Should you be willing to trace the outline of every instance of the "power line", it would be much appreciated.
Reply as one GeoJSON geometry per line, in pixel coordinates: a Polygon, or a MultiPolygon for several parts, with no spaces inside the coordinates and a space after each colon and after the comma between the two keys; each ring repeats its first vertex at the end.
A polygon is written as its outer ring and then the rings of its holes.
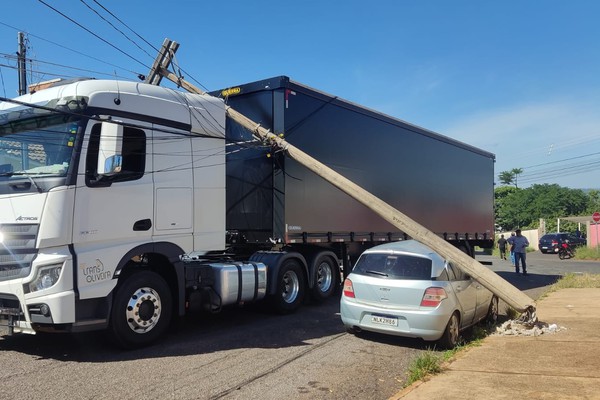
{"type": "Polygon", "coordinates": [[[158,51],[160,50],[150,43],[144,38],[131,28],[124,22],[115,15],[109,10],[97,1],[93,0],[94,2],[95,3],[103,9],[109,14],[123,25],[153,49],[157,52],[160,52],[158,51]]]}
{"type": "Polygon", "coordinates": [[[141,47],[113,24],[105,18],[97,11],[85,2],[85,0],[80,0],[86,7],[92,11],[100,18],[108,24],[119,33],[142,51],[152,58],[153,56],[149,54],[146,50],[141,47]]]}
{"type": "Polygon", "coordinates": [[[100,40],[134,61],[140,64],[149,70],[149,67],[134,57],[120,49],[119,48],[97,34],[93,32],[76,21],[66,15],[57,9],[51,6],[42,0],[37,0],[42,4],[51,9],[71,22],[100,40]]]}
{"type": "Polygon", "coordinates": [[[50,40],[44,38],[23,30],[2,22],[0,22],[0,26],[1,25],[5,26],[14,30],[26,33],[27,35],[54,45],[64,49],[83,56],[107,65],[126,71],[138,76],[141,73],[117,65],[79,51],[68,47],[50,40]]]}
{"type": "MultiPolygon", "coordinates": [[[[94,74],[107,76],[114,77],[115,74],[92,70],[74,67],[62,64],[55,63],[47,61],[36,59],[35,62],[37,63],[69,69],[76,71],[89,72],[94,74]]],[[[3,57],[9,59],[16,59],[16,56],[9,54],[4,53],[0,53],[0,57],[3,57]]],[[[126,79],[125,77],[119,76],[121,78],[126,79]]],[[[33,61],[32,59],[28,59],[28,61],[33,61]]]]}

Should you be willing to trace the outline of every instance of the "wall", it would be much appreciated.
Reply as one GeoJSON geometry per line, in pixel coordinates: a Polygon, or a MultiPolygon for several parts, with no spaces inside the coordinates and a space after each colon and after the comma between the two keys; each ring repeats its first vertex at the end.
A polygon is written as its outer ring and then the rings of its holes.
{"type": "MultiPolygon", "coordinates": [[[[529,248],[531,248],[535,250],[539,250],[538,245],[540,235],[538,229],[534,229],[530,230],[522,230],[522,235],[526,237],[530,243],[529,248]]],[[[496,234],[496,241],[499,239],[501,234],[504,234],[505,239],[507,239],[511,236],[511,232],[510,231],[508,232],[501,232],[496,234]]]]}

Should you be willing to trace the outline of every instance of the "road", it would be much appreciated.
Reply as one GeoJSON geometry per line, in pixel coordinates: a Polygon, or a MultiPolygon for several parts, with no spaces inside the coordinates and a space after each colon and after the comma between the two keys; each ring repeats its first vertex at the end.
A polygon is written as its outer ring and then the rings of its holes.
{"type": "MultiPolygon", "coordinates": [[[[321,305],[306,305],[293,315],[276,316],[258,306],[228,309],[218,315],[187,318],[176,324],[165,340],[150,348],[133,351],[122,351],[112,347],[102,333],[0,337],[0,379],[4,382],[0,399],[61,399],[66,398],[89,399],[244,399],[387,399],[403,387],[409,363],[432,345],[419,340],[365,334],[359,337],[345,333],[339,317],[338,299],[334,298],[321,305]]],[[[565,272],[585,272],[600,273],[600,262],[558,260],[558,256],[532,253],[528,256],[530,276],[516,275],[508,262],[495,260],[490,268],[535,299],[565,272]]],[[[490,256],[477,256],[482,262],[491,260],[490,256]]]]}

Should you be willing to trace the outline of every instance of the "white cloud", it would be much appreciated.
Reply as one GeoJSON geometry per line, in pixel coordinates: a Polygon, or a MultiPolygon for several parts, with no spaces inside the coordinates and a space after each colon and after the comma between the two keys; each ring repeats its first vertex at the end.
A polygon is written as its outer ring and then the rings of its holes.
{"type": "MultiPolygon", "coordinates": [[[[514,168],[525,168],[524,176],[532,170],[526,167],[546,164],[542,167],[535,167],[536,173],[540,169],[548,173],[539,175],[539,182],[534,180],[529,183],[557,183],[563,186],[576,187],[597,187],[600,183],[600,172],[592,166],[588,168],[579,168],[580,172],[574,176],[558,176],[551,171],[562,165],[561,160],[576,158],[570,162],[579,165],[590,159],[583,156],[600,151],[600,116],[597,112],[597,105],[592,106],[588,103],[549,101],[545,103],[526,104],[486,111],[458,120],[444,130],[448,136],[486,150],[496,154],[496,173],[514,168]]],[[[600,155],[595,157],[600,161],[600,155]]]]}

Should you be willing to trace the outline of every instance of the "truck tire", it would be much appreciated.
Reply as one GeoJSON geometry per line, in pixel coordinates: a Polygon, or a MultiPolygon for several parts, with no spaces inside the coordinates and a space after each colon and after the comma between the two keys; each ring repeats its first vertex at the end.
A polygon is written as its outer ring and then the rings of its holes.
{"type": "Polygon", "coordinates": [[[275,293],[271,298],[271,302],[273,307],[278,313],[285,314],[295,311],[303,302],[306,290],[305,277],[300,263],[294,259],[287,259],[281,266],[278,273],[275,293]]]}
{"type": "Polygon", "coordinates": [[[320,255],[316,261],[313,273],[313,277],[312,298],[317,302],[321,302],[330,297],[335,291],[339,283],[339,268],[335,261],[332,258],[325,255],[320,255]]]}
{"type": "Polygon", "coordinates": [[[161,276],[151,271],[143,271],[131,274],[117,288],[112,307],[110,325],[109,329],[113,340],[120,346],[128,349],[137,348],[149,345],[165,334],[170,323],[172,312],[172,299],[169,287],[161,276]]]}
{"type": "Polygon", "coordinates": [[[438,343],[442,349],[452,349],[458,345],[460,335],[459,328],[459,318],[457,312],[454,312],[451,316],[446,327],[444,332],[438,343]]]}

